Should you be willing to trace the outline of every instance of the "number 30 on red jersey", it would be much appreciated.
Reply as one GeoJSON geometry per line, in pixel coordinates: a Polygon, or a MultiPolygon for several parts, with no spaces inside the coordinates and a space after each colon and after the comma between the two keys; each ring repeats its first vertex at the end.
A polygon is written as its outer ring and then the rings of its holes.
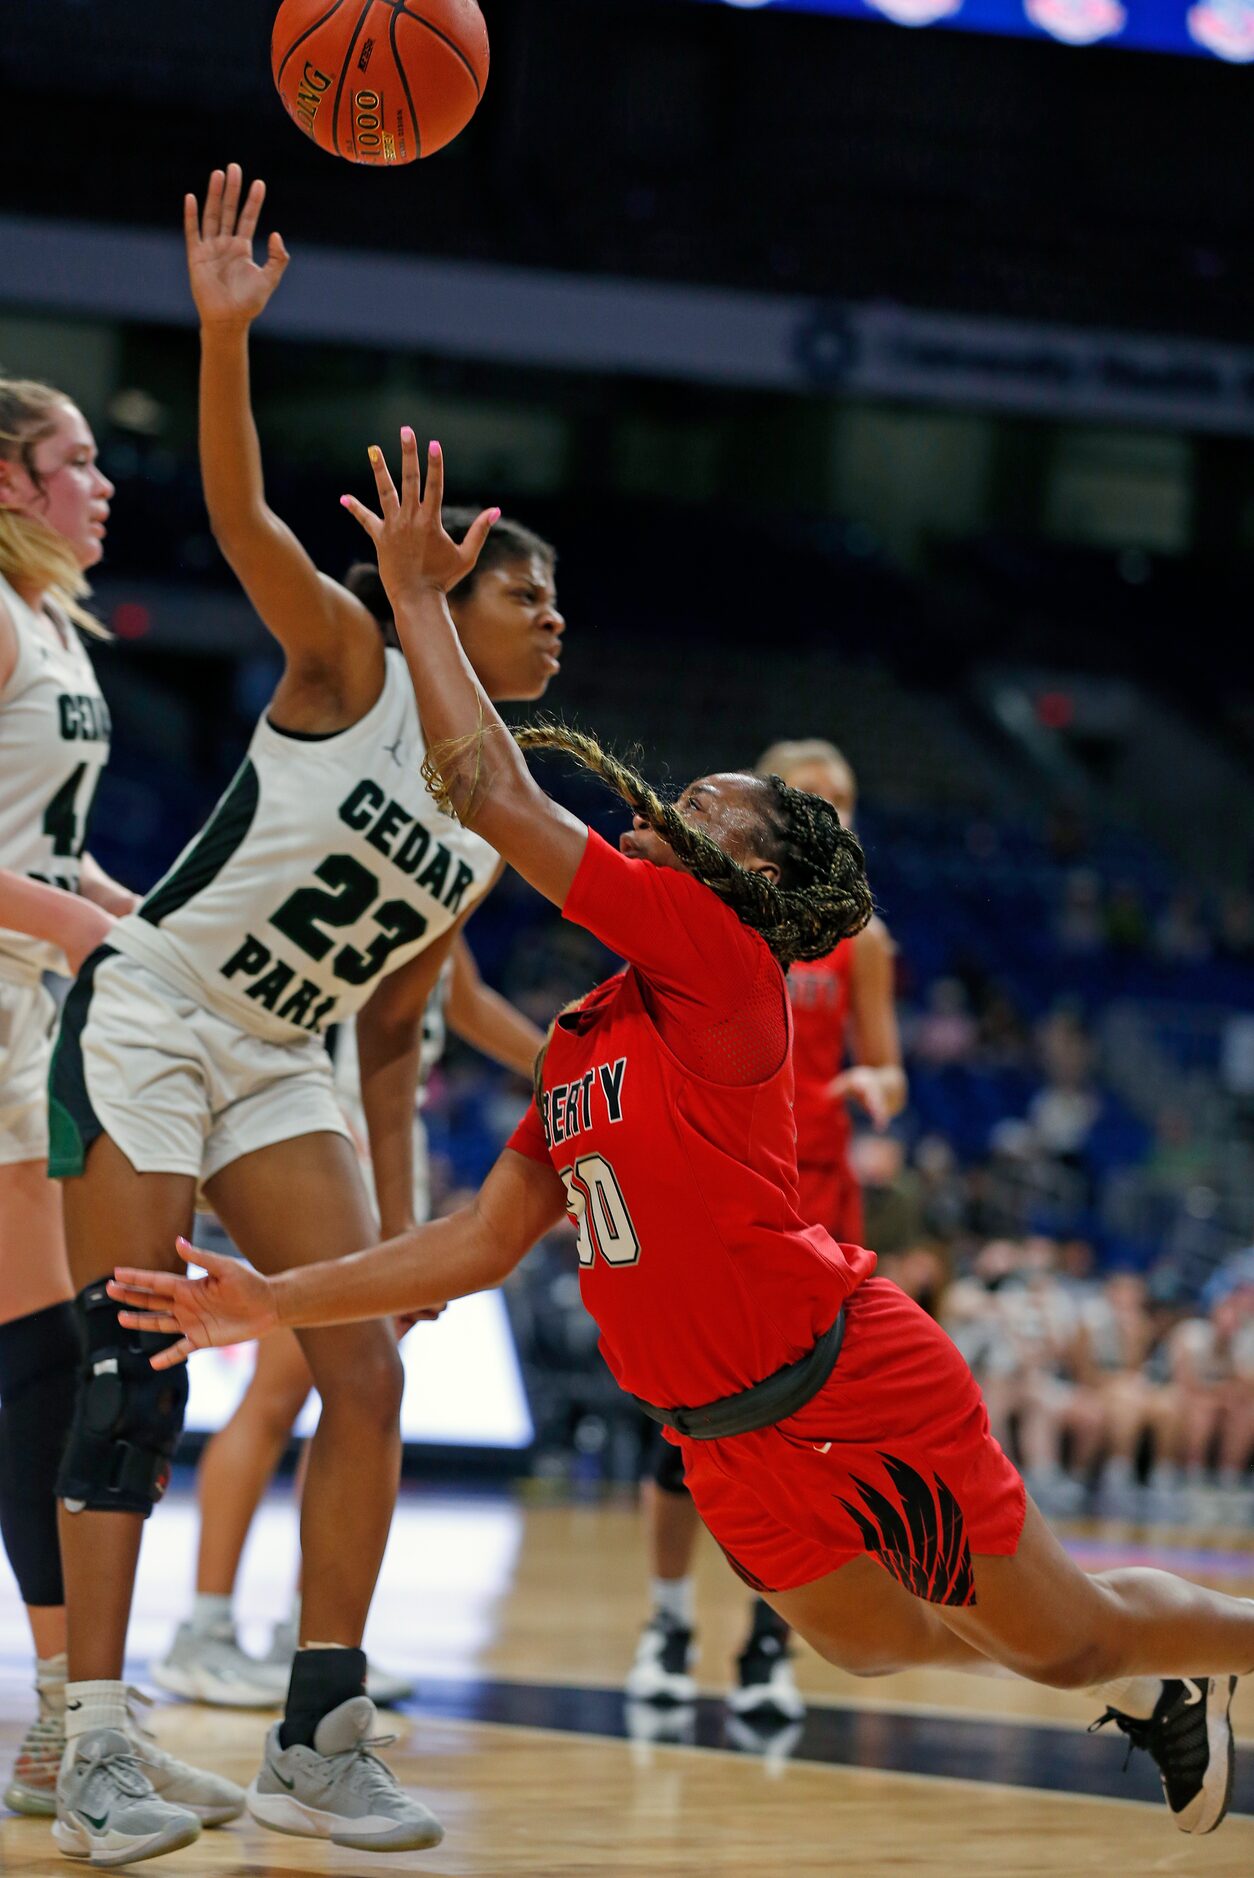
{"type": "Polygon", "coordinates": [[[598,1254],[611,1266],[632,1265],[639,1261],[641,1247],[628,1208],[612,1166],[598,1153],[583,1156],[559,1172],[567,1191],[568,1212],[578,1227],[578,1253],[581,1266],[592,1266],[598,1254]]]}

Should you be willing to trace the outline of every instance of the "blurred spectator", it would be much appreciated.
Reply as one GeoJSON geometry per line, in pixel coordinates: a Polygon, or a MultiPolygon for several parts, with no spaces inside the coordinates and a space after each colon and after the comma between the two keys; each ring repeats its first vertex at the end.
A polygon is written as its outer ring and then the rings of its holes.
{"type": "Polygon", "coordinates": [[[1066,1011],[1055,1012],[1042,1027],[1040,1038],[1042,1059],[1047,1081],[1029,1102],[1027,1117],[1036,1153],[1079,1172],[1085,1171],[1085,1151],[1102,1109],[1102,1100],[1092,1083],[1092,1045],[1077,1019],[1066,1011]]]}
{"type": "Polygon", "coordinates": [[[1080,1382],[1098,1391],[1104,1415],[1105,1460],[1098,1491],[1098,1510],[1113,1517],[1132,1517],[1143,1510],[1137,1493],[1136,1463],[1144,1440],[1151,1440],[1155,1469],[1149,1484],[1161,1493],[1171,1490],[1166,1471],[1172,1451],[1176,1406],[1172,1391],[1152,1378],[1147,1368],[1153,1337],[1144,1277],[1126,1270],[1112,1274],[1082,1309],[1077,1368],[1080,1382]]]}
{"type": "Polygon", "coordinates": [[[1026,1063],[1032,1051],[1029,1032],[1009,994],[1000,986],[992,986],[979,1012],[978,1051],[980,1062],[992,1068],[1014,1068],[1026,1063]]]}
{"type": "Polygon", "coordinates": [[[1139,954],[1145,950],[1149,935],[1148,922],[1141,894],[1134,883],[1122,880],[1115,885],[1106,904],[1105,915],[1105,938],[1110,950],[1127,954],[1139,954]]]}
{"type": "Polygon", "coordinates": [[[968,1005],[967,992],[960,980],[954,977],[937,979],[930,989],[926,1009],[915,1023],[911,1040],[913,1054],[929,1065],[936,1068],[967,1061],[974,1051],[977,1038],[977,1027],[968,1005]]]}
{"type": "Polygon", "coordinates": [[[1059,943],[1064,952],[1074,954],[1091,954],[1100,950],[1105,940],[1100,877],[1091,868],[1076,868],[1068,875],[1065,882],[1063,903],[1058,916],[1056,930],[1059,943]]]}
{"type": "Polygon", "coordinates": [[[1254,963],[1254,899],[1246,892],[1230,892],[1225,896],[1222,904],[1217,941],[1217,948],[1221,956],[1235,963],[1246,964],[1254,963]]]}
{"type": "Polygon", "coordinates": [[[923,1236],[923,1201],[919,1176],[906,1165],[904,1145],[892,1135],[867,1132],[858,1133],[851,1143],[850,1162],[863,1193],[866,1243],[884,1258],[916,1247],[923,1236]]]}
{"type": "Polygon", "coordinates": [[[1155,928],[1155,948],[1161,958],[1172,963],[1187,964],[1203,962],[1211,956],[1211,943],[1202,920],[1197,897],[1190,891],[1181,891],[1174,895],[1160,915],[1155,928]]]}

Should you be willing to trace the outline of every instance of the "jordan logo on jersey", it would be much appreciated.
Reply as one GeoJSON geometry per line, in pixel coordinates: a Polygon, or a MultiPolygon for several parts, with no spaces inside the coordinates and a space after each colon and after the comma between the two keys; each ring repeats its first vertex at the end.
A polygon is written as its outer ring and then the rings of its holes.
{"type": "Polygon", "coordinates": [[[546,1143],[550,1149],[577,1134],[592,1129],[594,1112],[603,1109],[605,1121],[613,1125],[623,1120],[623,1087],[627,1058],[621,1057],[615,1061],[594,1066],[574,1081],[557,1085],[542,1092],[540,1112],[546,1143]]]}

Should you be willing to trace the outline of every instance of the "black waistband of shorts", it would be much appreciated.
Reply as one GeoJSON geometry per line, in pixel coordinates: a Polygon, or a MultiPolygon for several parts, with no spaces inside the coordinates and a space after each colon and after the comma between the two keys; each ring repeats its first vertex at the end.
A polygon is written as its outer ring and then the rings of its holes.
{"type": "Polygon", "coordinates": [[[755,1431],[782,1421],[798,1411],[826,1384],[834,1369],[841,1348],[845,1326],[844,1307],[806,1355],[745,1390],[699,1407],[663,1409],[634,1397],[642,1411],[656,1422],[694,1440],[719,1439],[755,1431]]]}

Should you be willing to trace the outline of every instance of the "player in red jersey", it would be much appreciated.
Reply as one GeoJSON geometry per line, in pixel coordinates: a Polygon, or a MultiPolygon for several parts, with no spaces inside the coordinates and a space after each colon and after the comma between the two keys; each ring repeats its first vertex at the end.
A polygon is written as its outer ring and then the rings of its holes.
{"type": "MultiPolygon", "coordinates": [[[[825,1225],[838,1242],[863,1242],[862,1196],[848,1153],[853,1133],[849,1103],[862,1108],[877,1128],[884,1128],[905,1105],[907,1094],[894,1001],[892,940],[881,918],[873,917],[857,936],[844,940],[823,959],[799,962],[788,977],[794,1020],[793,1050],[799,1187],[802,1215],[825,1225]]],[[[822,739],[802,739],[774,744],[757,760],[758,775],[778,774],[793,787],[821,796],[833,805],[845,826],[853,827],[858,788],[852,767],[834,744],[822,739]]]]}
{"type": "MultiPolygon", "coordinates": [[[[836,1242],[859,1245],[864,1241],[862,1195],[848,1155],[854,1129],[848,1104],[853,1100],[882,1128],[903,1108],[907,1094],[894,1002],[892,942],[883,921],[876,917],[820,959],[796,961],[787,975],[793,1018],[794,1111],[797,1133],[799,1211],[804,1219],[824,1225],[836,1242]]],[[[650,1609],[624,1689],[630,1701],[650,1706],[630,1716],[651,1737],[682,1732],[684,1712],[696,1698],[695,1587],[692,1569],[701,1521],[685,1484],[681,1451],[659,1439],[644,1499],[650,1569],[650,1609]]],[[[765,1600],[755,1597],[727,1699],[732,1714],[766,1730],[803,1719],[805,1705],[795,1683],[788,1653],[788,1627],[765,1600]]],[[[845,826],[852,827],[857,791],[853,769],[833,744],[818,738],[773,743],[755,765],[758,776],[780,775],[787,784],[831,802],[845,826]]]]}
{"type": "Polygon", "coordinates": [[[431,445],[425,498],[413,431],[402,431],[403,497],[398,497],[379,450],[371,450],[383,518],[345,498],[374,539],[429,740],[428,773],[441,796],[571,920],[597,935],[629,963],[558,1019],[537,1068],[537,1098],[473,1202],[451,1216],[354,1255],[265,1278],[239,1263],[179,1247],[207,1269],[204,1280],[120,1268],[110,1286],[129,1327],[176,1337],[151,1363],[163,1370],[199,1348],[292,1327],[377,1319],[498,1284],[564,1212],[578,1223],[582,1290],[613,1374],[677,1436],[700,1513],[739,1570],[827,1659],[868,1676],[924,1662],[981,1670],[991,1660],[1052,1687],[1101,1689],[1109,1717],[1156,1757],[1176,1823],[1192,1833],[1218,1825],[1232,1791],[1229,1709],[1236,1676],[1254,1664],[1254,1605],[1155,1570],[1084,1573],[1062,1549],[993,1438],[975,1379],[946,1335],[890,1282],[874,1277],[874,1254],[837,1243],[797,1213],[786,967],[794,958],[821,955],[870,916],[860,847],[827,805],[776,780],[729,774],[699,780],[671,807],[588,739],[556,728],[520,733],[522,744],[565,748],[613,783],[635,812],[618,852],[538,787],[461,651],[444,595],[472,562],[496,513],[485,511],[460,547],[441,528],[442,458],[431,445]]]}

